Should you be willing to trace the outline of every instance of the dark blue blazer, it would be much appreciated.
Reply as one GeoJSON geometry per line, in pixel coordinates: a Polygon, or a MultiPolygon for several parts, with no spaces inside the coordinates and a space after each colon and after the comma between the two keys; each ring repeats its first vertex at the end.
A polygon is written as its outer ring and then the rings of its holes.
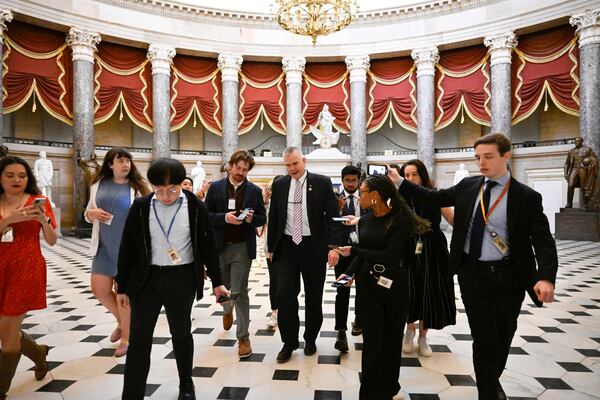
{"type": "MultiPolygon", "coordinates": [[[[225,246],[225,232],[227,224],[225,221],[225,214],[229,212],[228,207],[228,198],[227,187],[228,177],[227,177],[212,183],[206,196],[205,203],[209,212],[215,238],[219,252],[223,250],[225,246]]],[[[251,223],[243,223],[246,240],[248,255],[252,259],[256,259],[256,232],[255,228],[263,226],[266,221],[266,214],[262,194],[262,189],[256,185],[246,180],[243,184],[245,187],[245,195],[243,200],[242,209],[251,207],[254,211],[253,219],[251,223]]]]}

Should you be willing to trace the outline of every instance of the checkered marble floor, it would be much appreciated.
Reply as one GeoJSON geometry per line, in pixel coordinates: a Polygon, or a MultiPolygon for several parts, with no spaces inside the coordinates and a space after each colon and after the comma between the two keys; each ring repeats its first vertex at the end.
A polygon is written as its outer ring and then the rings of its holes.
{"type": "MultiPolygon", "coordinates": [[[[193,375],[198,399],[288,399],[301,400],[358,399],[359,378],[362,338],[349,336],[351,351],[341,356],[334,348],[334,289],[326,285],[324,297],[324,324],[317,343],[318,353],[308,357],[296,350],[288,363],[278,364],[275,358],[281,346],[278,332],[267,329],[266,324],[270,309],[268,297],[268,272],[263,254],[253,265],[250,277],[251,297],[251,340],[254,353],[248,360],[238,361],[234,328],[226,333],[222,328],[221,308],[208,293],[193,309],[193,328],[195,347],[193,375]]],[[[557,288],[557,302],[541,309],[535,308],[527,298],[522,310],[507,367],[501,380],[510,399],[597,399],[600,393],[600,249],[597,243],[560,241],[558,245],[560,266],[557,288]]],[[[115,399],[120,397],[125,359],[112,357],[115,346],[107,339],[116,325],[112,317],[95,299],[89,287],[90,259],[86,252],[89,241],[63,237],[54,248],[43,248],[48,264],[48,309],[30,313],[24,322],[24,328],[42,343],[51,346],[49,356],[50,372],[43,381],[35,381],[29,360],[23,356],[9,394],[10,399],[115,399]]],[[[399,382],[411,399],[477,399],[471,357],[471,339],[462,303],[457,299],[459,312],[456,325],[428,333],[435,354],[429,358],[418,357],[414,354],[404,358],[399,382]]],[[[153,399],[176,399],[178,391],[177,373],[166,318],[162,314],[155,329],[151,371],[148,379],[147,396],[153,399]]],[[[331,270],[326,281],[333,281],[331,270]]]]}

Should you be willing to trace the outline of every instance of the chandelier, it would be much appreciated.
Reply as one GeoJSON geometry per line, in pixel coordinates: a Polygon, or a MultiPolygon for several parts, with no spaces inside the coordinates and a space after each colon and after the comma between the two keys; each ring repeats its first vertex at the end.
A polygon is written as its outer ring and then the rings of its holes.
{"type": "Polygon", "coordinates": [[[274,17],[282,28],[290,32],[301,35],[308,36],[312,38],[313,45],[315,45],[318,36],[324,36],[339,31],[347,26],[356,19],[358,12],[358,0],[276,0],[272,5],[274,17]]]}

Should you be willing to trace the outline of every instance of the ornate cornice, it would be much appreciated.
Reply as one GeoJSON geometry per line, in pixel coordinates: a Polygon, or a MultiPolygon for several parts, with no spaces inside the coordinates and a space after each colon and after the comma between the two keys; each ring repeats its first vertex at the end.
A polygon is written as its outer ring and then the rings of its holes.
{"type": "Polygon", "coordinates": [[[7,28],[6,23],[8,23],[12,21],[13,17],[13,15],[11,11],[7,9],[1,9],[0,12],[0,45],[4,44],[3,43],[3,36],[4,32],[7,28]]]}
{"type": "Polygon", "coordinates": [[[367,55],[355,55],[351,56],[348,56],[344,59],[348,70],[350,74],[350,83],[357,82],[366,82],[366,74],[370,66],[370,57],[367,55]]]}
{"type": "Polygon", "coordinates": [[[223,82],[229,81],[233,81],[238,82],[238,74],[241,68],[243,61],[243,57],[238,55],[234,55],[218,54],[218,61],[217,65],[221,72],[223,82]]]}
{"type": "Polygon", "coordinates": [[[516,36],[513,32],[504,32],[506,33],[491,35],[484,38],[484,45],[488,47],[491,58],[491,66],[499,64],[511,64],[512,58],[512,51],[518,44],[516,36]]]}
{"type": "Polygon", "coordinates": [[[417,77],[424,76],[435,76],[435,66],[439,60],[439,52],[437,47],[428,47],[426,48],[416,49],[411,52],[411,56],[413,59],[417,68],[417,77]]]}
{"type": "Polygon", "coordinates": [[[305,67],[306,63],[306,59],[303,57],[282,57],[282,68],[286,75],[286,84],[302,84],[302,77],[305,67]]]}
{"type": "Polygon", "coordinates": [[[152,75],[161,74],[165,75],[170,76],[170,67],[173,61],[176,52],[174,48],[151,44],[148,49],[147,56],[148,60],[150,60],[152,67],[152,75]]]}
{"type": "Polygon", "coordinates": [[[72,48],[72,57],[73,61],[86,61],[94,64],[94,56],[97,44],[101,42],[101,37],[98,33],[72,27],[69,31],[69,33],[66,39],[67,44],[72,48]]]}
{"type": "Polygon", "coordinates": [[[577,31],[579,34],[579,48],[589,44],[596,44],[600,43],[600,25],[599,21],[600,15],[600,9],[595,9],[584,13],[572,16],[569,21],[572,26],[577,26],[577,31]]]}

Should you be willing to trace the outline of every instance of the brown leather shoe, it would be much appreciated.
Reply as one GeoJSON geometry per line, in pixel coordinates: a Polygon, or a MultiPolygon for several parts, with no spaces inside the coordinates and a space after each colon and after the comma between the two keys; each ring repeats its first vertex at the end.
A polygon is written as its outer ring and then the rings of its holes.
{"type": "Polygon", "coordinates": [[[239,339],[238,342],[238,355],[240,359],[249,358],[252,354],[252,350],[251,346],[250,341],[249,339],[239,339]]]}
{"type": "Polygon", "coordinates": [[[223,316],[223,329],[227,331],[231,329],[233,322],[233,312],[229,312],[231,313],[224,313],[223,316]]]}
{"type": "Polygon", "coordinates": [[[48,365],[46,359],[46,357],[49,351],[49,347],[45,345],[39,345],[29,334],[24,331],[21,331],[22,336],[20,341],[22,354],[32,360],[35,364],[35,368],[34,368],[36,380],[42,380],[46,375],[48,371],[48,365]]]}

